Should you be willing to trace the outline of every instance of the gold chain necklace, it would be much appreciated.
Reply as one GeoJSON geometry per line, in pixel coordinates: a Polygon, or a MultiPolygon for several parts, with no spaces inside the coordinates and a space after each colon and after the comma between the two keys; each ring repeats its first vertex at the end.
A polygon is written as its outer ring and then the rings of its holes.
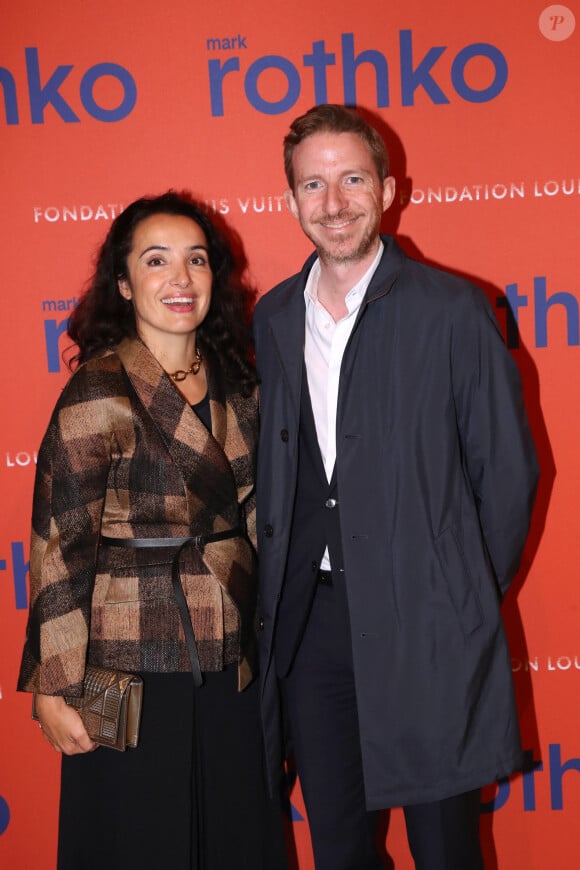
{"type": "Polygon", "coordinates": [[[177,382],[183,381],[189,374],[196,375],[199,373],[202,361],[202,357],[198,348],[196,346],[195,358],[190,367],[186,370],[178,370],[172,373],[168,373],[171,379],[177,382]]]}

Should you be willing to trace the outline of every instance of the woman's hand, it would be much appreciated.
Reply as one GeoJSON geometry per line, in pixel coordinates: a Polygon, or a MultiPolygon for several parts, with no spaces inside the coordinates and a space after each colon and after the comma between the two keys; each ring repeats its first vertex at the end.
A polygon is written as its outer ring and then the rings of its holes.
{"type": "Polygon", "coordinates": [[[73,707],[67,705],[63,697],[36,694],[36,709],[43,735],[48,742],[59,752],[69,755],[79,754],[91,751],[99,747],[89,737],[79,714],[73,707]]]}

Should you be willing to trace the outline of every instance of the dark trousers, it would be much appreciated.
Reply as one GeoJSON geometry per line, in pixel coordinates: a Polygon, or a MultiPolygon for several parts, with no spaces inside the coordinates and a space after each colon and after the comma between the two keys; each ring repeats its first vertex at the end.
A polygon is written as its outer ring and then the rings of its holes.
{"type": "MultiPolygon", "coordinates": [[[[380,870],[385,866],[376,843],[379,813],[366,811],[353,669],[349,619],[343,577],[340,573],[331,586],[318,585],[306,630],[290,674],[281,680],[282,690],[291,732],[298,771],[307,811],[315,859],[316,870],[380,870]]],[[[479,843],[479,790],[440,801],[404,808],[409,844],[417,870],[484,870],[479,843]]]]}

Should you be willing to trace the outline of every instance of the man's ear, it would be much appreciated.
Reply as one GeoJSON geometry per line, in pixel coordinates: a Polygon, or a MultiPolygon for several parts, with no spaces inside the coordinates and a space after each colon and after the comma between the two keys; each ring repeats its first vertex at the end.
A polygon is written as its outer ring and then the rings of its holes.
{"type": "Polygon", "coordinates": [[[387,176],[383,183],[383,212],[387,211],[394,199],[396,188],[396,179],[392,176],[387,176]]]}
{"type": "Polygon", "coordinates": [[[298,209],[296,201],[293,193],[291,189],[284,190],[284,198],[288,209],[293,216],[298,219],[298,209]]]}

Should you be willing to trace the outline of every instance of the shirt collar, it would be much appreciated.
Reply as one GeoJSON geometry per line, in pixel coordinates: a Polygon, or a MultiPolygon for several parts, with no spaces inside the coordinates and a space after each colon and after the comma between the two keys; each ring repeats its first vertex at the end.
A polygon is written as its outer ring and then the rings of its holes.
{"type": "MultiPolygon", "coordinates": [[[[381,259],[384,249],[383,241],[379,239],[379,245],[376,256],[367,271],[345,296],[345,303],[350,314],[359,307],[381,259]]],[[[310,270],[306,283],[304,293],[306,304],[310,303],[314,305],[318,304],[318,284],[320,276],[320,261],[318,257],[310,270]]]]}

